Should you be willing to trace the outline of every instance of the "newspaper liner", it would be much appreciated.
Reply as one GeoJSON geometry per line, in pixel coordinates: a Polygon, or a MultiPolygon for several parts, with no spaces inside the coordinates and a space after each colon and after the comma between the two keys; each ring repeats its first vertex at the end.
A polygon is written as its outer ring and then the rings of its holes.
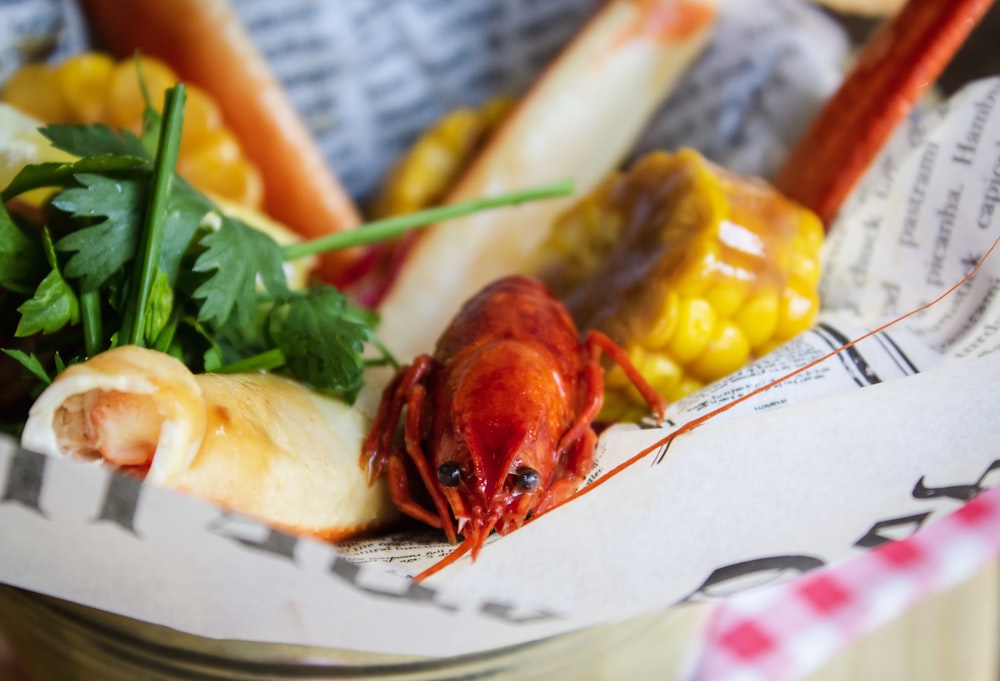
{"type": "MultiPolygon", "coordinates": [[[[96,466],[44,457],[0,440],[0,581],[199,635],[256,641],[288,642],[396,654],[446,656],[522,642],[689,601],[711,601],[748,585],[861,555],[866,548],[907,534],[961,503],[953,488],[976,491],[992,484],[1000,467],[990,423],[1000,398],[991,388],[1000,376],[1000,313],[996,301],[1000,262],[993,258],[969,285],[918,318],[900,325],[722,415],[578,500],[487,546],[474,565],[465,560],[421,585],[397,574],[415,571],[449,549],[430,536],[335,547],[288,535],[96,466]]],[[[1000,232],[994,213],[1000,198],[1000,120],[995,107],[1000,80],[970,86],[941,110],[896,136],[834,227],[824,281],[826,310],[818,327],[741,373],[671,407],[668,430],[620,426],[601,438],[597,475],[682,423],[817,356],[882,320],[933,298],[966,273],[1000,232]]],[[[726,101],[726,89],[701,88],[702,105],[726,101]]],[[[720,59],[720,50],[709,50],[700,73],[720,59]]],[[[777,15],[792,13],[791,3],[772,2],[777,15]]],[[[766,77],[761,78],[780,94],[785,79],[766,77]]]]}

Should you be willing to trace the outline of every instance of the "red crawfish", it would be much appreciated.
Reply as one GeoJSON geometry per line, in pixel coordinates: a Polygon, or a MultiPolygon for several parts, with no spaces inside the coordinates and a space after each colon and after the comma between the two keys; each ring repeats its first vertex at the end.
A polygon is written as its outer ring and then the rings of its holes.
{"type": "Polygon", "coordinates": [[[564,305],[539,282],[526,276],[512,276],[496,281],[468,300],[437,342],[433,356],[424,354],[399,370],[385,389],[361,458],[373,481],[385,472],[393,502],[403,513],[443,531],[454,545],[460,533],[464,540],[450,555],[417,578],[425,577],[470,551],[474,558],[493,529],[503,535],[520,527],[530,515],[538,516],[572,496],[592,468],[596,436],[592,425],[603,403],[604,381],[600,361],[602,352],[619,364],[659,419],[664,414],[665,402],[638,372],[622,349],[600,331],[590,331],[582,340],[564,305]],[[423,490],[431,503],[425,506],[417,500],[423,490]],[[405,419],[401,441],[396,435],[401,417],[405,419]]]}

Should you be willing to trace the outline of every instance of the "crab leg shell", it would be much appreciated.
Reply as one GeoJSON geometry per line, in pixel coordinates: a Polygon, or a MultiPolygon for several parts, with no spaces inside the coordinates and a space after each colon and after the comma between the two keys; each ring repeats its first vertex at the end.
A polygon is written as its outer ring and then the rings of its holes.
{"type": "MultiPolygon", "coordinates": [[[[706,43],[714,22],[717,0],[615,0],[604,5],[545,72],[510,115],[449,196],[446,203],[492,195],[566,178],[573,179],[577,193],[587,192],[623,159],[653,112],[706,43]]],[[[380,304],[381,336],[400,359],[405,361],[430,347],[465,300],[489,281],[524,269],[528,258],[544,238],[553,219],[572,198],[531,203],[514,208],[481,213],[427,228],[416,241],[380,304]]]]}
{"type": "Polygon", "coordinates": [[[827,226],[838,211],[841,204],[900,121],[908,115],[915,104],[933,83],[991,4],[993,0],[909,0],[896,16],[886,22],[866,44],[849,74],[835,93],[819,112],[774,179],[774,183],[781,192],[813,210],[827,226]]]}

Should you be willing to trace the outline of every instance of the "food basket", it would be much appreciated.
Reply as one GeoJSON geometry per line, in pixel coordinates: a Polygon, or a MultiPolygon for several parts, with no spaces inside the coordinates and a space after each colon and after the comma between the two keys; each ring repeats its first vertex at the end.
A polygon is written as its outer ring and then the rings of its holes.
{"type": "MultiPolygon", "coordinates": [[[[670,416],[692,421],[732,395],[749,395],[767,377],[781,376],[852,337],[866,337],[841,356],[662,445],[572,505],[485,546],[476,561],[417,584],[405,578],[391,538],[372,549],[350,544],[335,549],[99,467],[25,451],[9,438],[0,439],[0,538],[14,548],[0,556],[0,625],[15,681],[114,679],[612,679],[778,679],[893,678],[883,664],[911,679],[912,661],[983,680],[996,679],[1000,505],[992,423],[1000,365],[990,339],[999,317],[990,280],[1000,268],[987,259],[982,275],[908,325],[880,330],[887,309],[896,315],[926,302],[927,262],[941,281],[956,282],[988,251],[1000,219],[979,230],[958,227],[975,207],[992,212],[989,151],[950,166],[926,150],[968,144],[968,130],[1000,132],[1000,116],[984,104],[1000,98],[998,81],[986,78],[961,91],[943,108],[916,117],[885,147],[832,231],[826,316],[817,330],[706,391],[680,401],[670,416]],[[923,177],[926,200],[911,216],[948,232],[946,258],[927,245],[895,269],[893,235],[872,235],[879,217],[907,202],[904,178],[923,177]]],[[[683,141],[712,151],[723,166],[759,175],[770,175],[823,100],[834,90],[849,52],[848,40],[828,15],[790,0],[725,3],[718,35],[637,144],[634,153],[683,141]],[[752,53],[726,54],[741,37],[758,40],[752,53]]],[[[353,193],[367,195],[402,143],[447,106],[432,101],[406,121],[381,112],[393,130],[375,138],[362,165],[341,138],[325,138],[353,193]]],[[[309,98],[308,83],[263,4],[246,1],[243,11],[321,134],[323,101],[309,98]]],[[[520,26],[525,41],[536,41],[535,62],[544,62],[586,17],[594,3],[565,1],[573,26],[556,29],[550,17],[520,26]]],[[[605,432],[599,450],[607,470],[660,439],[660,430],[630,426],[605,432]]],[[[57,49],[74,50],[86,39],[71,8],[57,49]]],[[[385,68],[405,51],[397,44],[373,44],[368,66],[385,68]]],[[[429,14],[485,23],[446,3],[414,3],[429,14]]],[[[357,6],[338,19],[337,31],[357,21],[372,36],[373,17],[357,6]]],[[[287,15],[291,27],[311,15],[305,10],[287,15]]],[[[450,64],[464,78],[467,60],[450,64]]],[[[538,3],[513,3],[530,14],[538,3]]],[[[444,19],[423,29],[454,27],[444,19]]],[[[529,82],[521,71],[513,88],[529,82]]]]}
{"type": "Polygon", "coordinates": [[[701,614],[693,610],[653,614],[625,623],[611,624],[544,640],[452,658],[424,659],[297,646],[213,640],[189,635],[63,601],[4,587],[1,598],[12,646],[32,681],[86,679],[258,679],[390,679],[394,680],[491,678],[548,679],[676,678],[697,633],[701,614]]]}

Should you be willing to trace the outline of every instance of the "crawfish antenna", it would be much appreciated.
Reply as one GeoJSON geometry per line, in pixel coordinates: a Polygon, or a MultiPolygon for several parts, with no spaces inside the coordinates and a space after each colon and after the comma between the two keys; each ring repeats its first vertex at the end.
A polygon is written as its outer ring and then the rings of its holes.
{"type": "Polygon", "coordinates": [[[487,538],[492,531],[496,523],[496,518],[486,525],[467,532],[463,540],[451,553],[416,576],[413,580],[418,582],[436,573],[455,562],[466,554],[471,552],[472,561],[476,559],[487,538]]]}
{"type": "Polygon", "coordinates": [[[442,559],[414,577],[413,582],[419,582],[435,574],[446,567],[452,564],[467,553],[475,546],[482,543],[477,541],[477,535],[473,534],[469,534],[458,546],[442,559]]]}

